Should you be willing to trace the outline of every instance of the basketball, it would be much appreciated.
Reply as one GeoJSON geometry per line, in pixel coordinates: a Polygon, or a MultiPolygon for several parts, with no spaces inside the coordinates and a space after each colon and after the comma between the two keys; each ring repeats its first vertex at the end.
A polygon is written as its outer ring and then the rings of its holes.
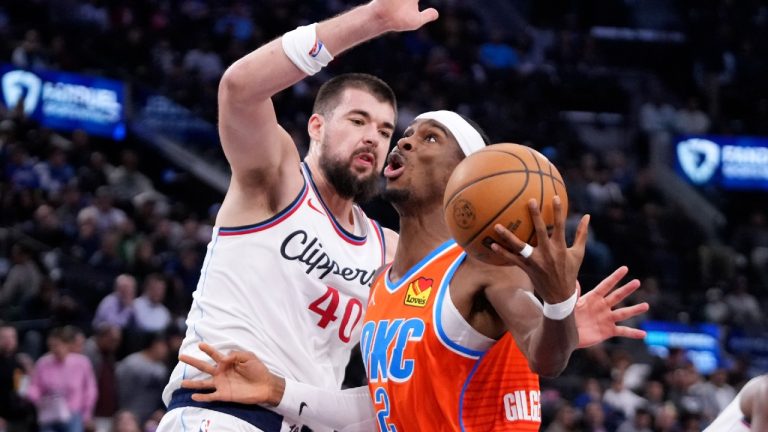
{"type": "Polygon", "coordinates": [[[456,168],[449,179],[444,196],[444,213],[449,228],[455,240],[471,255],[487,263],[500,265],[504,262],[491,248],[491,243],[501,241],[494,228],[497,223],[506,227],[521,240],[535,246],[537,241],[532,218],[528,206],[530,199],[536,199],[549,232],[555,224],[552,200],[556,194],[560,197],[563,210],[567,215],[568,203],[566,187],[558,170],[546,157],[536,150],[519,144],[502,143],[488,146],[464,159],[456,168]]]}

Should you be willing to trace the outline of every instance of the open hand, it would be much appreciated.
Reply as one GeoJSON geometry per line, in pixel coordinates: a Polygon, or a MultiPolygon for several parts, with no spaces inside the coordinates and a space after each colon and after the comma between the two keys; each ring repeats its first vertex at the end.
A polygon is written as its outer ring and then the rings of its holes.
{"type": "Polygon", "coordinates": [[[276,406],[281,400],[284,387],[283,379],[271,373],[260,359],[250,352],[232,351],[228,355],[224,355],[206,343],[200,343],[199,348],[216,362],[212,363],[183,354],[179,356],[179,360],[212,376],[208,379],[194,380],[183,380],[181,386],[184,388],[208,392],[192,394],[192,399],[199,402],[226,401],[247,404],[255,404],[264,403],[276,406]]]}
{"type": "Polygon", "coordinates": [[[419,0],[372,0],[368,6],[373,7],[376,15],[384,24],[387,29],[391,31],[406,31],[415,30],[427,23],[435,20],[439,17],[437,10],[433,8],[428,8],[422,11],[419,10],[419,0]]]}
{"type": "Polygon", "coordinates": [[[503,257],[507,263],[521,268],[530,278],[537,294],[546,302],[552,304],[563,302],[573,295],[577,282],[578,273],[584,256],[588,230],[589,215],[582,217],[577,229],[573,245],[568,248],[565,238],[565,217],[560,198],[553,196],[554,228],[550,238],[539,207],[535,199],[530,200],[529,207],[536,235],[537,245],[526,259],[519,253],[528,245],[501,224],[497,224],[495,228],[501,239],[501,243],[494,243],[492,247],[493,251],[503,257]]]}
{"type": "Polygon", "coordinates": [[[579,348],[583,348],[600,343],[612,337],[623,337],[635,339],[643,339],[646,335],[645,331],[625,326],[620,326],[615,323],[637,316],[645,312],[650,308],[646,302],[616,309],[612,309],[640,287],[640,281],[634,279],[618,288],[615,287],[628,274],[628,268],[623,265],[602,281],[592,290],[579,298],[575,311],[575,316],[579,337],[579,348]]]}

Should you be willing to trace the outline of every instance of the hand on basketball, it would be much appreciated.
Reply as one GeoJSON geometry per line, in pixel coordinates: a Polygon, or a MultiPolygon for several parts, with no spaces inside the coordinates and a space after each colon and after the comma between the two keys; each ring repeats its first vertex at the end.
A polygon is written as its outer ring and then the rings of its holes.
{"type": "Polygon", "coordinates": [[[525,271],[533,283],[535,291],[546,302],[552,304],[563,302],[573,295],[577,282],[577,277],[584,255],[588,231],[589,215],[582,217],[577,229],[573,245],[569,248],[565,239],[565,216],[560,198],[553,196],[554,228],[550,238],[539,207],[535,199],[529,200],[529,209],[533,221],[537,243],[532,252],[527,258],[520,255],[527,244],[499,223],[494,227],[501,239],[501,243],[494,243],[491,247],[494,252],[504,258],[507,264],[518,266],[525,271]]]}
{"type": "Polygon", "coordinates": [[[616,270],[597,285],[594,289],[580,297],[576,305],[575,316],[579,337],[579,348],[585,348],[602,342],[612,337],[623,337],[635,339],[643,339],[646,335],[645,331],[625,326],[615,324],[646,312],[649,308],[648,303],[642,303],[616,309],[612,309],[640,287],[640,281],[634,279],[618,288],[616,287],[629,271],[625,265],[616,270]]]}
{"type": "Polygon", "coordinates": [[[374,9],[375,15],[381,20],[386,28],[391,31],[406,31],[415,30],[427,23],[435,20],[439,17],[437,10],[433,8],[429,8],[419,11],[419,0],[372,0],[368,5],[374,9]]]}
{"type": "Polygon", "coordinates": [[[216,362],[212,364],[202,360],[186,355],[180,355],[178,360],[212,376],[208,379],[194,380],[183,380],[181,386],[188,389],[204,391],[207,393],[196,393],[192,395],[192,399],[199,402],[223,401],[250,404],[266,403],[276,406],[281,400],[284,387],[284,380],[271,373],[260,359],[250,352],[236,351],[224,355],[208,344],[200,343],[198,347],[216,362]]]}

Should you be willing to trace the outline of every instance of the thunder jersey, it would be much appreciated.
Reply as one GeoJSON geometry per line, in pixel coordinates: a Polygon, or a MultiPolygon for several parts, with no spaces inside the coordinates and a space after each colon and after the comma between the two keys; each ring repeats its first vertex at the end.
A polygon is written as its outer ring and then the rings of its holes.
{"type": "MultiPolygon", "coordinates": [[[[201,270],[201,274],[186,323],[188,328],[179,353],[209,360],[198,348],[198,343],[205,342],[225,353],[236,349],[254,352],[274,373],[326,389],[340,389],[351,350],[359,340],[360,326],[374,273],[385,261],[385,249],[381,227],[354,207],[355,223],[360,236],[349,233],[337,222],[319,195],[307,166],[302,163],[301,168],[305,180],[302,190],[290,205],[272,218],[257,224],[232,228],[215,226],[201,270]]],[[[203,378],[202,373],[180,362],[175,368],[162,396],[167,405],[174,391],[180,387],[181,380],[203,378]]]]}
{"type": "Polygon", "coordinates": [[[454,273],[466,256],[456,242],[450,241],[438,247],[411,269],[397,282],[390,281],[388,269],[374,281],[362,331],[361,346],[379,430],[383,432],[452,431],[538,431],[541,423],[541,409],[538,376],[532,372],[511,335],[507,334],[497,341],[482,335],[466,322],[450,298],[449,285],[454,273]]]}
{"type": "Polygon", "coordinates": [[[740,406],[741,394],[739,393],[734,399],[703,432],[750,432],[750,424],[746,420],[740,406]]]}

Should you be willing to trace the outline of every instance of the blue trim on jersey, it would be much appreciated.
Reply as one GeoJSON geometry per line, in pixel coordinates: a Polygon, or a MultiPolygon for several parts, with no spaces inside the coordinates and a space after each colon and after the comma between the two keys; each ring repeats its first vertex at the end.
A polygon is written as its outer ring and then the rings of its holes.
{"type": "Polygon", "coordinates": [[[263,230],[278,224],[293,212],[299,205],[307,194],[308,192],[307,183],[305,180],[301,190],[297,196],[286,208],[264,221],[255,224],[233,227],[220,227],[219,231],[223,236],[246,234],[263,230]]]}
{"type": "Polygon", "coordinates": [[[383,229],[380,224],[376,221],[372,219],[370,220],[376,228],[378,232],[378,235],[380,240],[381,250],[382,256],[381,265],[386,265],[386,241],[384,235],[383,229]]]}
{"type": "Polygon", "coordinates": [[[463,408],[464,396],[470,382],[477,370],[480,364],[484,357],[480,355],[480,358],[476,362],[469,374],[464,384],[460,393],[459,406],[459,410],[458,414],[459,418],[461,432],[465,432],[465,429],[463,419],[463,408]]]}
{"type": "Polygon", "coordinates": [[[312,188],[325,211],[331,221],[333,226],[339,235],[349,242],[356,245],[361,245],[365,243],[367,236],[358,236],[353,234],[348,231],[340,224],[338,222],[332,212],[330,211],[316,187],[312,174],[308,166],[304,161],[301,164],[306,173],[307,177],[312,188]]]}
{"type": "Polygon", "coordinates": [[[455,240],[451,239],[440,245],[423,258],[403,275],[398,281],[394,282],[390,280],[389,273],[390,268],[385,271],[384,278],[385,286],[390,293],[396,291],[401,283],[410,279],[424,266],[431,260],[455,244],[455,240]]]}
{"type": "Polygon", "coordinates": [[[464,355],[477,358],[482,356],[485,352],[481,351],[477,351],[463,346],[450,339],[445,332],[442,325],[442,305],[447,293],[449,290],[449,284],[453,277],[455,272],[466,257],[466,252],[463,252],[449,268],[440,285],[438,296],[436,301],[433,306],[434,310],[434,321],[436,326],[439,339],[451,349],[456,351],[464,355]]]}

